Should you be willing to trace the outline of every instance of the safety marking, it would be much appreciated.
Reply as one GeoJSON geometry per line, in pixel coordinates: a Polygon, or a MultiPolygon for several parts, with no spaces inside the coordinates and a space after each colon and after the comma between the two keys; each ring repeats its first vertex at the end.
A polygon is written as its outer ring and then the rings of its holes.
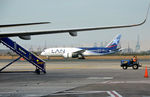
{"type": "Polygon", "coordinates": [[[115,91],[65,91],[61,92],[58,92],[50,95],[70,95],[68,94],[74,95],[72,94],[76,95],[80,95],[83,94],[81,95],[85,94],[89,94],[102,93],[106,93],[111,97],[122,97],[120,94],[115,91]]]}
{"type": "Polygon", "coordinates": [[[0,92],[0,97],[4,97],[4,95],[9,95],[17,92],[14,92],[16,91],[12,92],[0,92]]]}
{"type": "Polygon", "coordinates": [[[61,67],[63,68],[59,67],[61,68],[53,68],[56,69],[73,69],[73,67],[61,67]]]}
{"type": "Polygon", "coordinates": [[[26,95],[25,97],[43,97],[45,95],[38,95],[34,94],[36,95],[32,94],[28,94],[30,95],[26,95]]]}
{"type": "Polygon", "coordinates": [[[88,94],[99,93],[103,93],[107,91],[64,91],[62,92],[61,92],[53,94],[51,95],[61,95],[74,94],[88,94]]]}
{"type": "Polygon", "coordinates": [[[106,82],[102,82],[100,83],[107,84],[114,84],[127,83],[141,83],[150,84],[150,81],[104,81],[106,82]]]}
{"type": "Polygon", "coordinates": [[[14,93],[16,92],[0,92],[0,94],[9,94],[14,93]]]}
{"type": "Polygon", "coordinates": [[[108,94],[112,97],[122,97],[120,94],[115,91],[107,91],[108,94]]]}
{"type": "Polygon", "coordinates": [[[94,79],[92,80],[96,79],[100,79],[109,80],[113,79],[113,77],[89,77],[86,79],[94,79]]]}

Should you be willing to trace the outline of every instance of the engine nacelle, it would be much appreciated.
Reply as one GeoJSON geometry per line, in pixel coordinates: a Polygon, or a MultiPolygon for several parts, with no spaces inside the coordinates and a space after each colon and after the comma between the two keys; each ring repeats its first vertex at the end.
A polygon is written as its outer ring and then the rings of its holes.
{"type": "Polygon", "coordinates": [[[20,36],[18,37],[24,40],[31,40],[31,36],[29,35],[25,35],[27,36],[20,36]]]}
{"type": "Polygon", "coordinates": [[[67,53],[63,54],[63,57],[66,58],[78,58],[79,56],[79,54],[75,53],[67,53]]]}

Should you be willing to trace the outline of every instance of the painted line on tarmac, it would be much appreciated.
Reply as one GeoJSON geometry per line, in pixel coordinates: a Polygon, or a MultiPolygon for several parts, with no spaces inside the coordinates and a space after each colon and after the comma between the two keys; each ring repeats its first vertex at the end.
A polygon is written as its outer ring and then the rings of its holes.
{"type": "Polygon", "coordinates": [[[89,77],[86,79],[92,79],[90,80],[99,79],[110,80],[114,78],[112,77],[89,77]]]}
{"type": "Polygon", "coordinates": [[[146,84],[150,84],[150,81],[105,81],[100,83],[107,84],[114,84],[127,83],[134,83],[138,84],[136,83],[146,84]]]}
{"type": "Polygon", "coordinates": [[[61,67],[63,68],[59,67],[61,68],[52,68],[57,70],[58,69],[75,69],[72,67],[61,67]]]}
{"type": "Polygon", "coordinates": [[[5,94],[16,93],[14,92],[0,92],[0,96],[1,94],[5,94]]]}
{"type": "Polygon", "coordinates": [[[64,91],[64,92],[53,94],[51,95],[62,95],[75,94],[79,94],[77,95],[82,94],[90,94],[99,93],[103,93],[107,91],[64,91]]]}
{"type": "Polygon", "coordinates": [[[25,97],[42,97],[46,95],[38,95],[34,94],[36,95],[32,94],[27,94],[29,95],[25,95],[25,97]]]}
{"type": "Polygon", "coordinates": [[[4,95],[7,95],[15,93],[16,92],[0,92],[0,97],[4,97],[4,95]]]}
{"type": "Polygon", "coordinates": [[[118,93],[115,91],[107,91],[108,94],[112,97],[124,97],[122,96],[118,93]]]}
{"type": "Polygon", "coordinates": [[[64,91],[59,93],[53,94],[50,95],[70,95],[68,94],[75,95],[80,95],[83,94],[81,95],[87,94],[91,94],[102,93],[106,93],[111,97],[124,97],[122,96],[117,92],[115,91],[64,91]]]}

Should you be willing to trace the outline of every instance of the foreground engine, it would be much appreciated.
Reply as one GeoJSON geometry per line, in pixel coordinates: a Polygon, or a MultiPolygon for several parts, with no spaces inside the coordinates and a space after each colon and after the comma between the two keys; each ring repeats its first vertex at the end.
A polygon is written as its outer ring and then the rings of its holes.
{"type": "Polygon", "coordinates": [[[24,40],[31,40],[31,36],[30,35],[26,35],[24,36],[20,36],[18,37],[24,40]]]}

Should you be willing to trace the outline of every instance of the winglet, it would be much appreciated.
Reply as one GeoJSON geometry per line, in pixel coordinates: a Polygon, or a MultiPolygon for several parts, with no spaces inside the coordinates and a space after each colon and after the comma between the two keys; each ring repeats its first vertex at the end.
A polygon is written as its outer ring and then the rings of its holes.
{"type": "Polygon", "coordinates": [[[145,20],[141,23],[137,25],[141,25],[145,23],[148,17],[150,6],[150,2],[148,8],[145,18],[145,20]]]}
{"type": "MultiPolygon", "coordinates": [[[[126,27],[130,27],[139,26],[143,24],[147,21],[148,16],[150,7],[150,2],[149,4],[146,15],[144,21],[138,24],[128,25],[130,26],[123,26],[126,27]]],[[[121,27],[123,27],[122,25],[121,27]]]]}
{"type": "Polygon", "coordinates": [[[145,21],[147,20],[149,12],[150,6],[150,2],[149,4],[146,16],[145,21]]]}

